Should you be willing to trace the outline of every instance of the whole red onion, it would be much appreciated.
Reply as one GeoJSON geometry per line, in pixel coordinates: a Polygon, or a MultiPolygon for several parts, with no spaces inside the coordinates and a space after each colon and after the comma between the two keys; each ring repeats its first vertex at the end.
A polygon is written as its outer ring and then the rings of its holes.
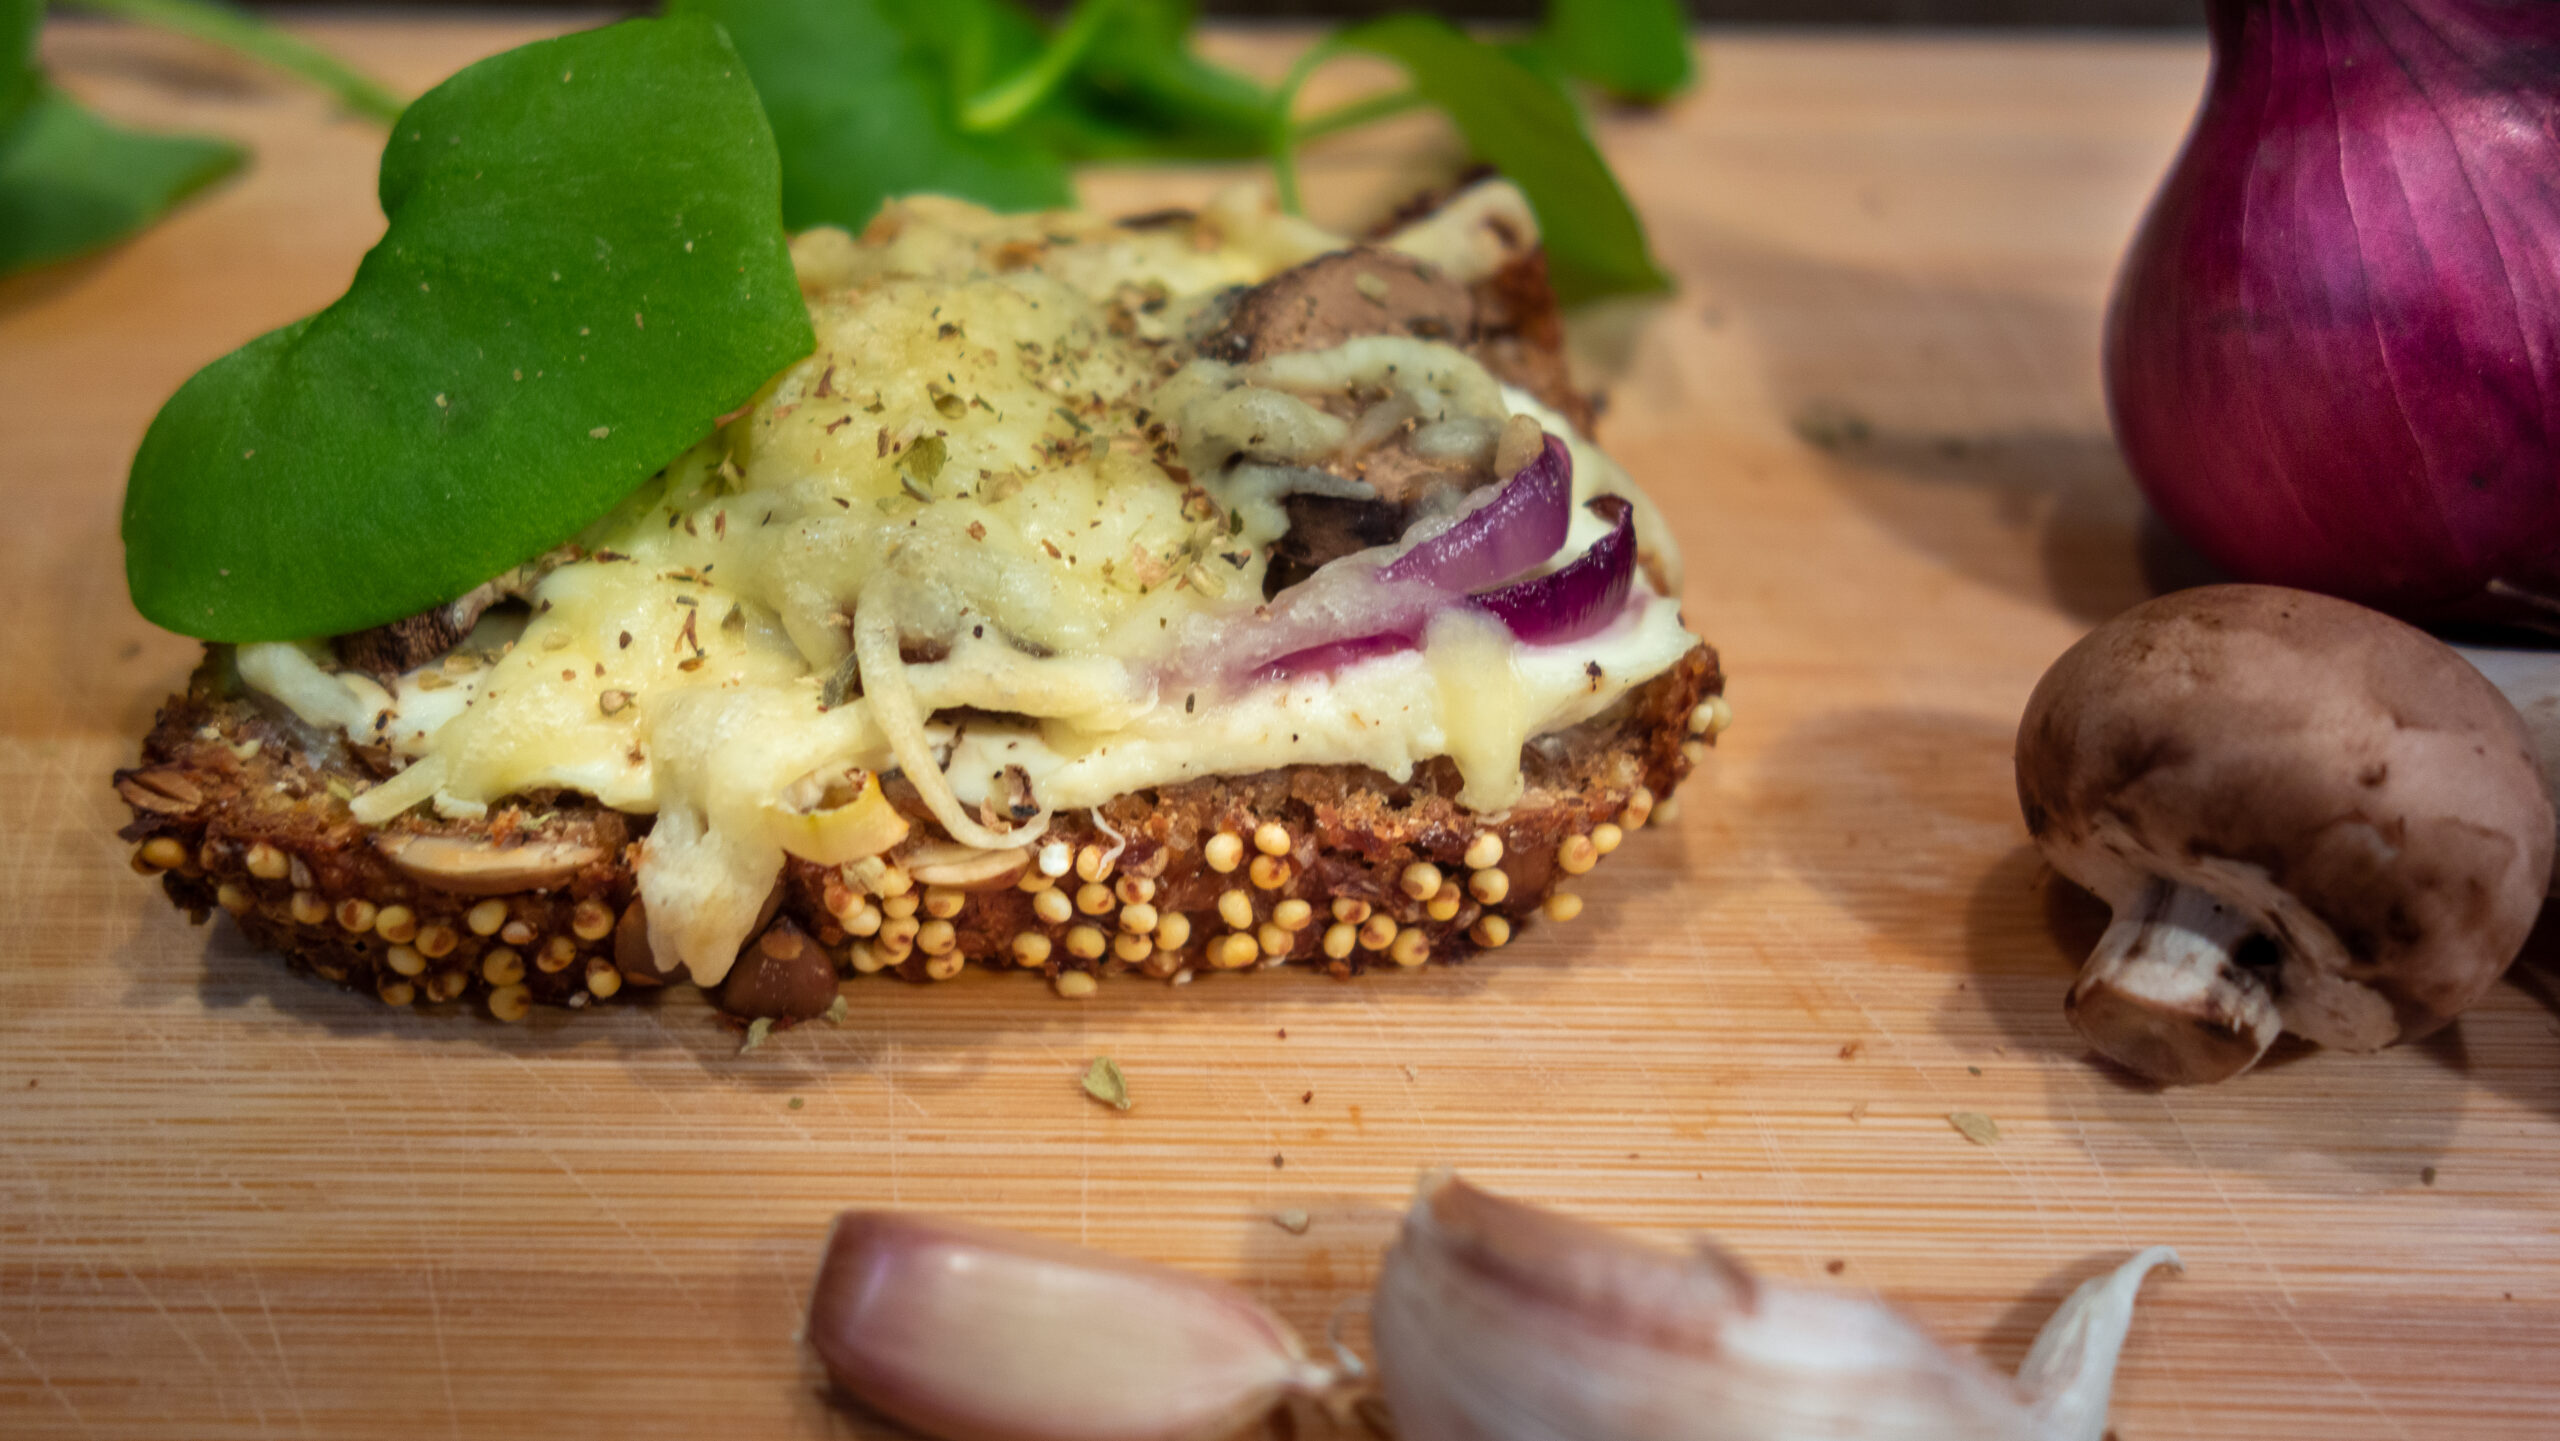
{"type": "Polygon", "coordinates": [[[2560,0],[2209,0],[2215,57],[2201,113],[2126,257],[2108,317],[2104,359],[2116,430],[2134,474],[2171,528],[2237,577],[2322,591],[2410,617],[2560,623],[2560,0]]]}

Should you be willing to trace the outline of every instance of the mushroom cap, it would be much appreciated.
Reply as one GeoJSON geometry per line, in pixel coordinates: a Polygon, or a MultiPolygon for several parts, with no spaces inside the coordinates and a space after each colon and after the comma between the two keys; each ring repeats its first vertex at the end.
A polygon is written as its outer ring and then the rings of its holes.
{"type": "Polygon", "coordinates": [[[2507,699],[2451,649],[2417,629],[2347,601],[2272,586],[2224,585],[2177,592],[2134,608],[2076,643],[2039,681],[2022,720],[2015,757],[2020,801],[2031,835],[2055,868],[2124,912],[2156,878],[2197,888],[2245,914],[2283,953],[2275,986],[2286,1029],[2324,1044],[2364,1051],[2431,1032],[2476,999],[2516,955],[2535,920],[2553,867],[2554,817],[2526,730],[2507,699]]]}

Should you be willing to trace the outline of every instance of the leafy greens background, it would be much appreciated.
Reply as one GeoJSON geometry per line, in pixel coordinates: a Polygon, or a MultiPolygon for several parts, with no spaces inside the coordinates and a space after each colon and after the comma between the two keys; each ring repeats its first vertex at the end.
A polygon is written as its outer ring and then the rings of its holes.
{"type": "MultiPolygon", "coordinates": [[[[1071,165],[1103,157],[1268,157],[1294,210],[1294,153],[1306,141],[1416,107],[1436,107],[1522,190],[1539,216],[1556,289],[1568,301],[1664,287],[1636,217],[1586,132],[1571,86],[1658,101],[1689,83],[1690,51],[1675,0],[1551,0],[1539,29],[1489,42],[1425,15],[1392,15],[1327,37],[1275,88],[1219,68],[1190,49],[1195,0],[1084,0],[1053,25],[1008,0],[665,0],[670,14],[530,45],[469,67],[397,115],[379,182],[388,231],[338,303],[224,357],[189,381],[155,419],[135,460],[125,507],[128,577],[138,607],[162,625],[213,640],[285,639],[355,630],[427,609],[564,540],[639,484],[814,343],[786,253],[784,227],[863,226],[889,196],[927,189],[1014,211],[1072,203],[1071,165]],[[1355,50],[1394,61],[1410,84],[1313,115],[1298,114],[1298,90],[1317,66],[1355,50]]],[[[0,169],[0,266],[38,261],[126,233],[240,159],[227,144],[125,135],[48,92],[32,62],[33,0],[0,0],[0,169]]],[[[67,0],[207,39],[326,87],[356,114],[390,115],[397,98],[327,54],[212,0],[67,0]]]]}
{"type": "Polygon", "coordinates": [[[227,142],[216,139],[160,135],[124,129],[97,116],[47,84],[35,54],[43,11],[39,0],[0,0],[0,274],[67,259],[107,246],[147,225],[193,193],[238,168],[244,154],[227,142]]]}
{"type": "Polygon", "coordinates": [[[1011,210],[1069,203],[1072,162],[1131,156],[1242,157],[1268,152],[1282,168],[1284,203],[1296,203],[1290,156],[1305,137],[1331,129],[1327,119],[1295,116],[1296,85],[1322,57],[1363,49],[1401,64],[1413,85],[1363,114],[1427,105],[1446,111],[1475,150],[1520,185],[1538,213],[1560,295],[1570,302],[1666,284],[1646,249],[1640,224],[1589,138],[1566,85],[1578,80],[1629,98],[1663,100],[1691,79],[1688,41],[1675,0],[1552,0],[1540,30],[1493,44],[1426,16],[1394,15],[1337,34],[1275,92],[1199,58],[1186,41],[1196,15],[1188,0],[1087,0],[1051,30],[1009,0],[669,0],[670,11],[718,20],[745,57],[781,145],[786,223],[861,228],[886,197],[924,188],[1011,210]]]}
{"type": "MultiPolygon", "coordinates": [[[[725,27],[752,73],[782,155],[782,216],[793,230],[824,223],[859,227],[889,195],[925,189],[968,196],[1000,209],[1034,209],[1067,204],[1073,195],[1060,157],[995,134],[972,135],[961,131],[947,78],[964,59],[959,31],[972,11],[988,26],[987,6],[968,0],[673,0],[669,13],[715,20],[725,27]]],[[[992,48],[998,39],[983,28],[975,43],[992,48]]]]}

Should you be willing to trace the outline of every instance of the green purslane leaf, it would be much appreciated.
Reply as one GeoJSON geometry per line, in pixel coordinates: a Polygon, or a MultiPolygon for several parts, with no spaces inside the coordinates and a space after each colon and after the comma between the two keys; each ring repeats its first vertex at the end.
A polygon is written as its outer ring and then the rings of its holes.
{"type": "Polygon", "coordinates": [[[1569,304],[1608,295],[1661,290],[1670,284],[1649,253],[1640,223],[1587,133],[1569,96],[1516,59],[1436,18],[1411,14],[1391,16],[1344,30],[1300,67],[1299,80],[1328,52],[1358,50],[1392,59],[1407,71],[1422,98],[1448,115],[1474,152],[1522,189],[1539,221],[1552,281],[1560,299],[1569,304]]]}
{"type": "Polygon", "coordinates": [[[34,102],[18,120],[0,153],[0,275],[64,260],[103,248],[143,229],[192,194],[235,170],[245,158],[239,148],[217,139],[134,132],[110,124],[61,93],[39,86],[34,102]]]}
{"type": "Polygon", "coordinates": [[[42,80],[35,56],[35,47],[43,16],[42,0],[0,0],[0,150],[7,146],[19,121],[24,118],[35,100],[42,80]]]}
{"type": "Polygon", "coordinates": [[[172,31],[224,47],[326,90],[351,111],[385,123],[397,118],[403,107],[401,100],[381,83],[365,75],[323,49],[264,23],[257,17],[214,0],[62,0],[68,6],[172,31]]]}
{"type": "MultiPolygon", "coordinates": [[[[1176,158],[1248,158],[1262,152],[1270,96],[1251,81],[1201,60],[1188,49],[1187,36],[1196,14],[1188,0],[1109,0],[1110,21],[1076,48],[1074,62],[1016,123],[1003,131],[1006,141],[1066,160],[1176,158]]],[[[1059,42],[1056,34],[1013,0],[909,0],[901,5],[913,42],[935,58],[958,110],[967,100],[1030,68],[1059,42]]]]}
{"type": "Polygon", "coordinates": [[[1625,98],[1650,102],[1663,100],[1685,88],[1694,77],[1685,9],[1677,0],[1550,0],[1545,20],[1531,44],[1554,60],[1562,72],[1625,98]]]}
{"type": "Polygon", "coordinates": [[[1032,13],[1009,0],[872,0],[882,16],[899,27],[906,42],[927,59],[939,83],[931,91],[956,116],[960,98],[977,93],[1011,71],[1031,62],[1050,41],[1050,31],[1032,13]]]}
{"type": "Polygon", "coordinates": [[[1010,128],[1036,107],[1047,101],[1073,71],[1081,66],[1097,39],[1117,21],[1130,0],[1080,0],[1031,59],[982,90],[963,94],[959,117],[963,129],[977,134],[1010,128]]]}
{"type": "MultiPolygon", "coordinates": [[[[1064,160],[1005,134],[973,134],[960,127],[957,97],[1004,73],[1016,56],[964,54],[969,25],[993,23],[988,7],[964,0],[671,0],[670,14],[704,17],[725,27],[752,75],[782,155],[782,218],[792,230],[824,224],[859,230],[889,197],[927,191],[966,198],[1000,209],[1035,209],[1072,203],[1072,188],[1064,160]]],[[[991,47],[1002,35],[982,32],[978,42],[991,47]]]]}
{"type": "Polygon", "coordinates": [[[523,47],[466,68],[403,113],[384,155],[378,191],[389,227],[341,300],[212,364],[184,385],[152,423],[135,461],[123,515],[128,577],[137,607],[161,626],[211,640],[248,641],[344,632],[401,617],[448,598],[575,534],[815,344],[778,222],[780,165],[739,56],[711,23],[687,18],[636,21],[523,47]]]}
{"type": "Polygon", "coordinates": [[[133,132],[109,123],[46,84],[34,51],[43,16],[40,0],[0,0],[0,275],[64,260],[99,249],[144,228],[191,194],[236,169],[244,155],[223,140],[133,132]]]}
{"type": "Polygon", "coordinates": [[[1246,77],[1201,59],[1187,44],[1197,11],[1190,0],[1122,0],[1114,23],[1097,40],[1059,94],[1049,115],[1067,136],[1061,143],[1071,158],[1146,158],[1235,159],[1261,155],[1265,146],[1273,101],[1269,91],[1246,77]]]}

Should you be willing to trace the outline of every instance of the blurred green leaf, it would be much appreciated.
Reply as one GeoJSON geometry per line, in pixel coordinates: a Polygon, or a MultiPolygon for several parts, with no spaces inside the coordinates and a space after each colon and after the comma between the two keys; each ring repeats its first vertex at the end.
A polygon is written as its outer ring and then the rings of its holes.
{"type": "Polygon", "coordinates": [[[1545,21],[1526,49],[1551,56],[1561,71],[1624,98],[1651,102],[1663,100],[1688,86],[1694,75],[1685,8],[1676,0],[1550,0],[1545,21]]]}
{"type": "Polygon", "coordinates": [[[396,119],[404,106],[401,99],[378,81],[358,71],[325,50],[266,23],[254,15],[211,0],[61,0],[66,5],[190,36],[231,50],[325,89],[352,112],[386,123],[396,119]]]}
{"type": "Polygon", "coordinates": [[[43,15],[42,0],[0,0],[0,147],[6,146],[16,127],[35,100],[42,76],[35,58],[35,46],[43,15]]]}
{"type": "Polygon", "coordinates": [[[1048,34],[1026,62],[1016,66],[983,87],[961,91],[959,116],[962,129],[978,134],[1009,128],[1035,107],[1047,102],[1105,31],[1133,0],[1078,0],[1053,33],[1048,34]]]}
{"type": "Polygon", "coordinates": [[[1102,132],[1127,136],[1124,149],[1070,148],[1076,158],[1124,156],[1199,158],[1247,158],[1261,154],[1266,147],[1273,102],[1269,91],[1248,78],[1200,58],[1187,42],[1197,14],[1191,0],[1122,0],[1117,23],[1105,30],[1061,92],[1056,110],[1102,132]]]}
{"type": "Polygon", "coordinates": [[[150,426],[135,460],[123,514],[128,578],[137,607],[161,626],[206,639],[248,641],[343,633],[420,611],[562,541],[640,484],[815,342],[778,223],[781,182],[772,137],[736,52],[710,23],[679,19],[627,23],[522,47],[469,66],[404,112],[384,153],[378,192],[389,226],[340,300],[213,363],[182,386],[150,426]]]}
{"type": "Polygon", "coordinates": [[[241,149],[217,139],[143,133],[116,127],[39,82],[36,95],[0,149],[0,275],[63,260],[103,248],[141,230],[192,194],[233,171],[245,159],[241,149]]]}
{"type": "Polygon", "coordinates": [[[1072,203],[1067,164],[1055,152],[1008,134],[972,134],[960,127],[958,100],[1038,52],[1038,29],[1025,33],[988,0],[670,0],[670,13],[716,20],[730,33],[761,98],[781,155],[783,221],[794,230],[827,223],[859,231],[888,197],[923,191],[958,196],[1000,209],[1035,209],[1072,203]]]}
{"type": "Polygon", "coordinates": [[[1422,98],[1449,115],[1476,155],[1491,163],[1522,190],[1537,215],[1555,290],[1567,304],[1609,295],[1666,289],[1670,283],[1650,257],[1640,223],[1587,133],[1569,96],[1501,49],[1476,41],[1442,20],[1420,15],[1396,15],[1350,28],[1330,42],[1333,49],[1365,51],[1394,60],[1408,72],[1422,98]]]}

